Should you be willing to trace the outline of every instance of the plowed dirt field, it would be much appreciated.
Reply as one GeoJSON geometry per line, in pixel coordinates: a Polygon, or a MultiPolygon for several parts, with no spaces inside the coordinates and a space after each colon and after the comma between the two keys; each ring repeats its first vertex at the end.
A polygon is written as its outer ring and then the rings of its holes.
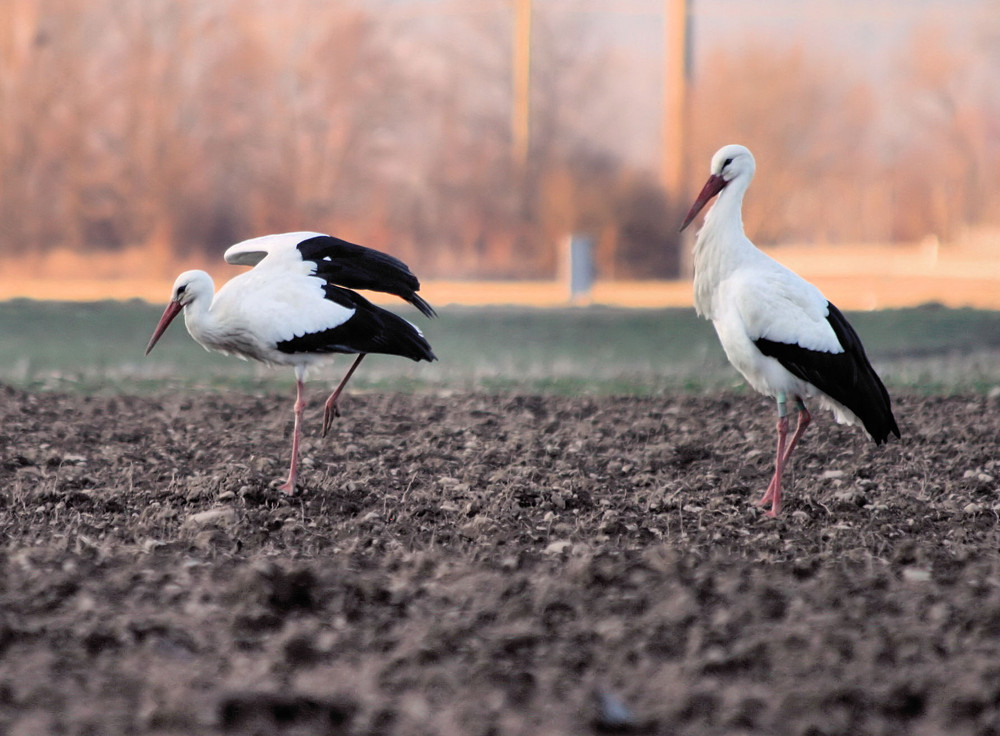
{"type": "Polygon", "coordinates": [[[902,440],[883,447],[819,414],[796,455],[782,518],[766,519],[754,506],[772,472],[774,413],[768,400],[749,395],[569,398],[459,393],[350,395],[330,437],[320,440],[321,391],[307,410],[302,490],[292,499],[275,490],[288,461],[291,396],[191,392],[150,397],[61,395],[0,388],[0,727],[7,734],[771,734],[1000,734],[1000,398],[896,396],[902,440]]]}

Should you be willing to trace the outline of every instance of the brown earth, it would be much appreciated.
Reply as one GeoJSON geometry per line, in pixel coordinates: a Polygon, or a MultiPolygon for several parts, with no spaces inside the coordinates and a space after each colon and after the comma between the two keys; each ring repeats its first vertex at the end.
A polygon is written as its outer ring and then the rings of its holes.
{"type": "Polygon", "coordinates": [[[317,386],[307,417],[303,493],[289,500],[274,489],[287,463],[291,397],[201,393],[148,398],[33,394],[0,388],[0,732],[11,734],[812,734],[1000,734],[1000,458],[1000,398],[899,396],[896,403],[904,440],[878,449],[854,430],[819,415],[797,455],[783,517],[770,521],[752,505],[770,478],[774,418],[770,403],[758,397],[563,398],[486,394],[351,395],[330,438],[319,440],[320,392],[317,386]]]}

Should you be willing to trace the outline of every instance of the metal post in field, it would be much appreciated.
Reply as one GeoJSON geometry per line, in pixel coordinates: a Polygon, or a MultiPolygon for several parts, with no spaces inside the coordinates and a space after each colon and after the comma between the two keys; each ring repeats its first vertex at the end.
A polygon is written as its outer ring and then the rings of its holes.
{"type": "Polygon", "coordinates": [[[576,304],[589,304],[596,273],[594,262],[595,241],[593,237],[587,234],[578,233],[568,235],[565,241],[564,260],[564,281],[568,287],[568,294],[570,302],[576,304]]]}

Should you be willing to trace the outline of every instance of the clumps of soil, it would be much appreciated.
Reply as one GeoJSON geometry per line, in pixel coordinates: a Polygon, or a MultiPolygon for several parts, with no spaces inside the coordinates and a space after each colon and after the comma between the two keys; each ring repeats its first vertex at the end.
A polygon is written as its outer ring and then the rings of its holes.
{"type": "Polygon", "coordinates": [[[321,405],[308,408],[300,493],[290,499],[275,489],[288,467],[291,397],[196,393],[150,397],[41,395],[0,388],[0,730],[13,734],[509,734],[624,733],[719,734],[1000,733],[1000,454],[1000,402],[984,396],[896,399],[903,440],[878,448],[858,431],[819,414],[795,456],[782,517],[768,520],[755,505],[773,470],[774,418],[770,402],[753,396],[555,397],[474,394],[350,395],[329,438],[318,438],[321,405]]]}

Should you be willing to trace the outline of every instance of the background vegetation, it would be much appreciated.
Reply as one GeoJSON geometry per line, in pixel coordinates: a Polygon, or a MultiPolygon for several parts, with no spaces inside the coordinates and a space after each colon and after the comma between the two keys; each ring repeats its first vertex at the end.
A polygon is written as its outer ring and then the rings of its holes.
{"type": "MultiPolygon", "coordinates": [[[[702,391],[742,387],[742,380],[728,364],[710,324],[696,317],[692,309],[635,310],[595,307],[568,309],[444,307],[435,321],[418,320],[440,360],[430,365],[387,356],[370,356],[352,381],[353,389],[416,390],[519,389],[547,393],[654,394],[667,391],[702,391]]],[[[186,333],[180,321],[171,327],[148,358],[142,354],[161,309],[143,302],[72,304],[17,300],[0,303],[0,330],[5,348],[0,354],[0,382],[36,389],[126,392],[185,387],[251,390],[291,390],[294,376],[289,368],[269,368],[204,351],[186,333]]],[[[849,314],[889,388],[941,393],[1000,390],[1000,312],[922,308],[849,314]]],[[[350,361],[343,356],[313,373],[315,398],[340,377],[350,361]]]]}
{"type": "MultiPolygon", "coordinates": [[[[656,179],[657,154],[638,161],[625,150],[637,115],[655,119],[660,90],[643,90],[621,58],[633,37],[615,30],[614,18],[630,11],[660,24],[660,0],[596,3],[571,0],[535,0],[532,54],[531,143],[526,166],[511,158],[511,3],[507,0],[408,2],[293,0],[277,3],[236,0],[5,0],[0,19],[0,262],[61,247],[79,252],[146,246],[152,263],[196,252],[218,253],[225,245],[251,235],[303,228],[325,230],[395,253],[433,277],[552,277],[565,233],[580,229],[596,235],[601,277],[673,276],[680,260],[675,223],[688,202],[669,201],[656,179]]],[[[703,181],[709,154],[723,142],[743,141],[757,153],[761,170],[746,209],[747,228],[761,244],[791,240],[890,242],[934,236],[948,240],[969,225],[1000,225],[1000,191],[991,181],[1000,164],[1000,86],[1000,17],[988,3],[949,4],[974,30],[957,39],[931,15],[889,46],[896,58],[879,74],[869,74],[836,52],[777,34],[733,43],[717,18],[694,18],[699,64],[693,71],[686,167],[694,189],[703,181]]],[[[889,22],[906,3],[853,3],[837,13],[884,13],[889,22]]],[[[663,64],[655,27],[644,68],[663,64]]]]}

